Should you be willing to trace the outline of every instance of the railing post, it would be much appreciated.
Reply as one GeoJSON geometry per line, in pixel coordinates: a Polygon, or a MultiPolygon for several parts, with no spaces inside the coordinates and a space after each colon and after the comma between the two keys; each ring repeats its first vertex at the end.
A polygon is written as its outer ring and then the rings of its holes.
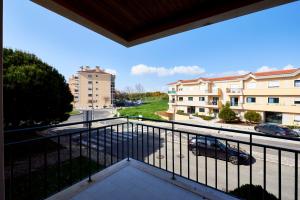
{"type": "Polygon", "coordinates": [[[130,130],[129,125],[129,118],[127,115],[127,161],[131,161],[129,159],[129,134],[130,130]]]}
{"type": "Polygon", "coordinates": [[[174,149],[174,123],[172,120],[172,166],[173,164],[172,169],[172,179],[175,180],[175,164],[174,149]]]}
{"type": "Polygon", "coordinates": [[[248,193],[249,197],[251,197],[252,189],[252,144],[253,140],[252,142],[253,136],[251,131],[250,134],[250,182],[249,195],[248,193]]]}
{"type": "Polygon", "coordinates": [[[89,160],[88,166],[89,174],[88,181],[89,183],[92,182],[91,175],[91,123],[89,120],[88,125],[88,147],[89,151],[88,149],[89,156],[88,154],[89,160]]]}

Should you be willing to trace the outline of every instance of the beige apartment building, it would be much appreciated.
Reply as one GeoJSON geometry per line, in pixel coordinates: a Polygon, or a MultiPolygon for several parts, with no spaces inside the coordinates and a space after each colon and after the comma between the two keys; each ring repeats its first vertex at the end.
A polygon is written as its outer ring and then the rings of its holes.
{"type": "Polygon", "coordinates": [[[186,113],[190,114],[197,113],[204,115],[213,115],[217,116],[219,111],[222,106],[229,102],[231,107],[243,121],[244,113],[249,110],[257,111],[261,115],[264,122],[277,123],[287,125],[300,125],[300,68],[297,69],[281,70],[268,72],[250,73],[239,76],[232,76],[212,78],[201,78],[190,80],[179,80],[169,84],[169,107],[168,112],[175,114],[178,110],[182,110],[186,113]]]}
{"type": "Polygon", "coordinates": [[[74,98],[73,106],[77,109],[84,109],[82,110],[91,109],[98,109],[107,107],[111,107],[114,105],[115,85],[115,75],[106,72],[101,68],[96,66],[95,70],[88,67],[81,67],[81,70],[76,73],[76,74],[69,78],[69,86],[74,98]]]}

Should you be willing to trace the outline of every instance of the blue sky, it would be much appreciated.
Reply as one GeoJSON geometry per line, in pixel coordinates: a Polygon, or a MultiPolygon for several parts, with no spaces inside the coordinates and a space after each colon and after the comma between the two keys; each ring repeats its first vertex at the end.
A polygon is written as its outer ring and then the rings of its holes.
{"type": "Polygon", "coordinates": [[[27,0],[4,0],[4,47],[16,48],[33,53],[57,69],[67,78],[78,70],[81,65],[97,66],[116,71],[117,75],[116,84],[118,90],[140,83],[149,91],[165,89],[167,83],[180,79],[189,79],[204,76],[219,76],[244,73],[250,71],[262,71],[296,67],[300,67],[300,5],[299,1],[212,25],[182,33],[129,48],[127,48],[41,7],[27,0]]]}

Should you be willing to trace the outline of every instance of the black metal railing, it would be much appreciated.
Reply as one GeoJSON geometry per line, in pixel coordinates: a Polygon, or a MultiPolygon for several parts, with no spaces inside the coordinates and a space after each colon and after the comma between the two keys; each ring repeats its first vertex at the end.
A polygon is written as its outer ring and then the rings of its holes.
{"type": "MultiPolygon", "coordinates": [[[[299,199],[299,171],[298,160],[300,138],[283,138],[279,136],[269,136],[253,132],[183,123],[134,117],[130,118],[121,117],[58,125],[6,131],[6,136],[25,132],[40,131],[38,138],[5,143],[6,179],[6,185],[7,199],[42,199],[86,178],[91,182],[93,174],[123,159],[134,159],[169,172],[171,178],[176,179],[177,175],[188,179],[222,191],[228,192],[245,184],[258,185],[272,193],[280,199],[299,199]],[[86,124],[85,128],[77,127],[86,124]]],[[[248,198],[252,193],[252,187],[249,187],[248,198]]],[[[265,199],[265,193],[261,193],[261,198],[265,199]]]]}

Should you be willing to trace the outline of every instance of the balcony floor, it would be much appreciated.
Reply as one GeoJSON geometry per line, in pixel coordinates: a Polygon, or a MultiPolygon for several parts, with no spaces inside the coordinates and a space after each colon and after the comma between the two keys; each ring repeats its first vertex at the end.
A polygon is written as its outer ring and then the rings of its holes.
{"type": "Polygon", "coordinates": [[[185,200],[218,199],[220,200],[225,199],[236,199],[223,193],[196,183],[180,177],[176,177],[176,181],[171,179],[171,174],[162,170],[150,166],[135,160],[130,160],[130,162],[124,160],[116,164],[103,170],[92,177],[93,182],[88,184],[86,179],[78,183],[65,190],[58,193],[53,196],[48,198],[48,200],[64,200],[68,199],[77,200],[87,200],[85,199],[94,200],[98,199],[113,200],[120,199],[125,200],[140,199],[151,200],[156,199],[185,200]]]}

